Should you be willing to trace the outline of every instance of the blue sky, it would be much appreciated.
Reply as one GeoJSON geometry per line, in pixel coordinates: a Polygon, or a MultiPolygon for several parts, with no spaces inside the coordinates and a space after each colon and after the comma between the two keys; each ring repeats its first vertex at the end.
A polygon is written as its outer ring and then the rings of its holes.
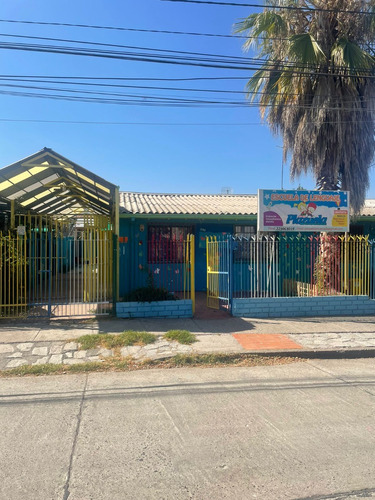
{"type": "MultiPolygon", "coordinates": [[[[115,125],[14,122],[0,121],[0,166],[6,166],[47,146],[128,191],[203,193],[220,193],[223,187],[231,187],[234,193],[255,193],[258,188],[273,189],[281,187],[281,139],[272,136],[266,125],[262,125],[258,110],[250,107],[216,108],[179,108],[132,106],[64,101],[6,95],[1,93],[10,89],[0,85],[0,120],[34,120],[116,122],[139,122],[147,125],[115,125]],[[181,125],[186,123],[203,125],[181,125]],[[170,125],[149,125],[162,123],[170,125]]],[[[0,19],[6,19],[114,26],[131,28],[230,34],[233,23],[251,13],[250,8],[187,4],[150,0],[133,1],[69,0],[54,2],[42,0],[3,0],[0,5],[0,19]]],[[[31,52],[2,49],[0,53],[1,75],[28,75],[163,78],[250,76],[246,71],[194,67],[31,52]]],[[[59,38],[236,56],[243,56],[240,39],[159,34],[0,23],[0,33],[59,38]]],[[[181,82],[182,87],[243,91],[245,80],[181,82]]],[[[299,182],[290,183],[287,165],[284,170],[284,188],[295,188],[299,182]]],[[[305,189],[313,189],[314,181],[306,176],[299,181],[305,189]]],[[[117,90],[122,92],[144,94],[145,90],[117,90]]],[[[244,95],[222,95],[226,98],[245,99],[244,95]]],[[[368,196],[375,197],[373,181],[368,196]]],[[[153,82],[146,85],[166,85],[166,82],[153,82]]],[[[157,95],[158,91],[148,90],[148,94],[157,95]]],[[[11,41],[2,35],[0,41],[11,41]]]]}

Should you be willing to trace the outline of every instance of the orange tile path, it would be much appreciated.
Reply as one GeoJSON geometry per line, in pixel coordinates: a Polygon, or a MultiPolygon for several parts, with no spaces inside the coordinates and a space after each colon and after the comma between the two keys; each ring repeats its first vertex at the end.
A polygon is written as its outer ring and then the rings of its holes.
{"type": "Polygon", "coordinates": [[[233,334],[233,336],[240,344],[244,349],[249,350],[272,350],[295,349],[300,349],[303,347],[290,339],[285,335],[281,334],[233,334]]]}

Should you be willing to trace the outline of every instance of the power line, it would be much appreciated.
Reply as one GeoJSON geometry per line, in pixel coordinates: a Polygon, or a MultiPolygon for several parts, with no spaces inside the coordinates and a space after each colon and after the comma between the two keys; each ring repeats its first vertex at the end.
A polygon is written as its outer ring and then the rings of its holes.
{"type": "MultiPolygon", "coordinates": [[[[182,54],[185,56],[197,56],[205,58],[207,57],[223,59],[223,61],[229,61],[235,64],[238,63],[251,63],[259,65],[263,63],[269,64],[273,62],[280,62],[275,60],[249,57],[231,56],[219,54],[206,53],[187,51],[182,51],[167,49],[161,49],[152,47],[134,46],[116,44],[102,43],[87,41],[46,37],[41,37],[21,35],[16,35],[0,34],[0,36],[9,37],[13,37],[25,39],[34,39],[48,41],[52,41],[73,43],[100,46],[122,48],[134,50],[146,50],[154,52],[172,54],[182,54]]],[[[299,63],[299,64],[288,62],[283,63],[295,67],[305,68],[309,66],[305,64],[299,63]]],[[[110,53],[118,54],[119,52],[114,51],[110,53]]],[[[78,49],[75,47],[69,47],[69,49],[78,49]]],[[[163,54],[160,54],[160,57],[167,57],[163,54]]],[[[108,53],[106,50],[102,53],[108,53]]],[[[203,59],[195,59],[199,61],[203,59]]],[[[189,60],[194,59],[189,57],[189,60]]]]}
{"type": "Polygon", "coordinates": [[[14,38],[31,39],[48,41],[52,41],[74,43],[88,45],[122,48],[131,49],[143,50],[147,50],[157,52],[163,52],[175,54],[179,54],[192,55],[214,57],[226,58],[234,60],[248,61],[254,58],[235,56],[221,55],[209,53],[194,52],[188,51],[183,51],[168,49],[162,49],[151,47],[134,46],[119,44],[104,43],[87,41],[72,39],[65,39],[49,37],[42,37],[36,36],[22,35],[6,34],[0,33],[0,36],[14,38]]]}
{"type": "MultiPolygon", "coordinates": [[[[200,102],[195,99],[186,99],[182,97],[175,97],[151,95],[130,94],[111,92],[95,91],[76,89],[57,88],[53,87],[48,87],[25,85],[14,85],[0,84],[0,87],[22,88],[26,89],[35,90],[42,90],[64,92],[68,93],[93,95],[98,96],[125,97],[139,97],[143,99],[162,99],[168,101],[200,102]]],[[[226,102],[224,101],[211,101],[216,103],[219,102],[226,102]]],[[[202,92],[202,90],[197,89],[197,91],[202,92]]],[[[141,89],[143,87],[138,87],[141,89]]]]}
{"type": "MultiPolygon", "coordinates": [[[[115,84],[101,83],[79,82],[60,81],[32,79],[4,79],[0,77],[0,81],[11,82],[13,81],[21,83],[45,83],[50,84],[54,83],[89,87],[112,88],[126,88],[135,89],[154,90],[173,91],[196,92],[218,93],[223,94],[239,94],[243,95],[248,92],[245,90],[227,90],[221,89],[187,88],[152,86],[115,84]]],[[[23,87],[20,85],[14,84],[0,83],[0,87],[23,87]]],[[[25,88],[37,88],[45,90],[56,90],[51,87],[44,87],[22,86],[25,88]]],[[[67,89],[60,89],[57,90],[63,90],[69,91],[67,89]]],[[[299,95],[297,94],[288,94],[291,95],[299,95]]]]}
{"type": "MultiPolygon", "coordinates": [[[[35,21],[13,20],[8,20],[0,19],[0,23],[30,24],[32,25],[74,27],[79,28],[87,28],[109,30],[115,30],[136,32],[161,34],[184,35],[194,36],[211,37],[228,38],[233,39],[237,38],[242,40],[250,38],[255,38],[259,40],[289,40],[289,38],[275,37],[270,37],[250,36],[242,34],[219,34],[199,32],[189,32],[165,30],[145,29],[114,27],[94,25],[87,25],[68,23],[59,23],[35,21]]],[[[4,34],[4,36],[8,36],[21,37],[21,35],[8,35],[4,34]]],[[[30,36],[29,38],[34,38],[30,36]]]]}
{"type": "Polygon", "coordinates": [[[174,56],[174,57],[160,55],[127,53],[116,51],[102,51],[91,49],[46,45],[24,44],[15,44],[0,42],[0,48],[4,49],[13,50],[39,52],[92,57],[113,59],[143,62],[149,62],[179,65],[224,69],[240,69],[248,71],[250,68],[245,66],[245,62],[235,61],[229,65],[227,60],[220,61],[200,58],[185,58],[183,61],[181,57],[174,56]]]}
{"type": "MultiPolygon", "coordinates": [[[[266,126],[266,122],[245,122],[241,123],[237,122],[200,122],[202,123],[196,122],[124,122],[118,121],[114,122],[110,121],[85,121],[63,120],[53,120],[31,119],[0,118],[0,122],[8,123],[37,123],[60,124],[94,125],[110,125],[149,126],[228,126],[266,126]]],[[[373,123],[373,120],[350,120],[346,121],[341,120],[339,121],[325,121],[321,122],[313,121],[308,121],[305,123],[321,123],[325,124],[348,123],[373,123]]]]}
{"type": "Polygon", "coordinates": [[[139,122],[103,121],[85,121],[63,120],[51,120],[29,119],[16,119],[0,118],[0,122],[32,123],[78,124],[91,125],[124,125],[155,126],[237,126],[266,125],[261,122],[233,123],[228,122],[224,123],[212,122],[208,123],[188,122],[139,122]]]}
{"type": "MultiPolygon", "coordinates": [[[[97,49],[90,49],[62,46],[27,44],[15,44],[7,42],[0,42],[0,48],[12,50],[28,51],[92,57],[115,59],[142,62],[149,62],[165,64],[179,65],[212,68],[248,71],[255,71],[259,69],[270,72],[281,71],[285,74],[293,74],[297,75],[308,76],[307,72],[303,70],[314,71],[314,76],[333,76],[349,78],[375,78],[375,75],[361,74],[353,74],[354,70],[343,68],[349,74],[316,71],[319,67],[279,61],[275,61],[275,63],[283,64],[284,68],[278,68],[268,61],[249,58],[245,61],[259,66],[249,66],[240,60],[238,61],[234,58],[233,62],[225,55],[223,60],[220,56],[214,56],[210,58],[204,57],[169,56],[169,55],[157,54],[159,55],[114,51],[101,51],[97,49]],[[293,68],[303,69],[299,71],[293,68]]],[[[354,71],[359,72],[365,69],[358,68],[354,71]]],[[[335,68],[337,71],[341,68],[335,68]]]]}
{"type": "Polygon", "coordinates": [[[93,29],[105,30],[126,31],[131,32],[152,33],[195,36],[228,38],[244,38],[240,35],[207,33],[199,32],[190,32],[166,30],[146,29],[132,28],[113,26],[92,25],[68,23],[35,21],[6,19],[0,19],[0,23],[24,24],[31,25],[66,27],[93,29]]]}
{"type": "MultiPolygon", "coordinates": [[[[250,63],[259,65],[263,64],[262,69],[265,64],[269,66],[275,63],[279,64],[281,60],[260,58],[246,57],[207,53],[187,51],[183,51],[168,49],[161,49],[153,47],[134,46],[130,45],[104,43],[71,39],[66,39],[47,37],[41,37],[37,36],[5,34],[0,33],[0,36],[6,37],[28,39],[33,39],[47,41],[52,41],[73,43],[80,44],[98,46],[122,48],[134,50],[146,50],[161,53],[159,57],[167,57],[162,53],[173,54],[205,57],[213,58],[217,58],[230,61],[234,63],[241,62],[246,63],[250,63]]],[[[287,67],[310,69],[320,67],[317,65],[305,64],[288,61],[284,61],[283,64],[287,67]]],[[[336,69],[347,69],[346,67],[340,66],[335,66],[336,69]]],[[[361,70],[366,69],[358,67],[356,70],[361,70]]],[[[75,46],[73,49],[77,49],[75,46]]],[[[113,52],[116,54],[119,52],[113,52]]]]}
{"type": "Polygon", "coordinates": [[[241,107],[250,106],[245,102],[239,102],[211,101],[179,99],[157,98],[155,102],[155,98],[141,97],[138,99],[115,99],[91,97],[70,96],[55,94],[55,95],[36,93],[0,91],[0,95],[9,95],[14,96],[36,98],[71,101],[86,103],[112,104],[119,105],[133,105],[149,107],[192,107],[196,108],[200,107],[204,108],[211,107],[241,107]]]}
{"type": "Polygon", "coordinates": [[[229,2],[222,2],[211,0],[160,0],[176,3],[190,3],[197,4],[218,5],[227,6],[246,7],[250,7],[264,9],[291,10],[297,11],[314,12],[341,13],[354,14],[369,15],[374,16],[375,12],[356,10],[334,9],[329,9],[316,7],[312,8],[308,7],[300,7],[276,5],[247,4],[243,3],[229,2]]]}
{"type": "MultiPolygon", "coordinates": [[[[102,97],[97,97],[98,93],[92,97],[77,95],[77,96],[57,94],[48,94],[27,92],[7,91],[0,91],[0,95],[8,95],[22,97],[62,100],[76,102],[121,105],[125,105],[153,107],[173,107],[208,108],[219,107],[226,108],[230,107],[263,108],[267,108],[272,107],[272,104],[255,103],[251,103],[244,101],[231,101],[199,99],[174,98],[159,96],[128,95],[124,94],[116,98],[102,97]]],[[[372,111],[365,108],[360,108],[354,109],[351,107],[346,108],[333,103],[332,106],[326,106],[324,110],[329,111],[351,112],[351,114],[360,113],[369,113],[372,111]]],[[[284,103],[278,104],[285,108],[305,109],[309,110],[313,109],[311,105],[284,103]]]]}
{"type": "Polygon", "coordinates": [[[229,80],[248,80],[248,77],[231,76],[217,77],[197,77],[177,78],[173,78],[141,77],[108,77],[86,76],[73,76],[45,75],[1,75],[0,73],[0,78],[35,78],[58,79],[71,79],[78,80],[76,79],[87,80],[99,80],[122,81],[189,81],[229,80]]]}
{"type": "MultiPolygon", "coordinates": [[[[79,86],[107,88],[108,87],[137,89],[148,90],[153,90],[191,92],[230,94],[239,94],[241,95],[254,94],[259,97],[270,94],[267,92],[261,92],[241,90],[205,89],[169,87],[134,85],[112,84],[99,83],[81,82],[55,81],[32,79],[5,79],[5,82],[12,82],[13,80],[20,83],[45,83],[49,84],[54,83],[79,86]]],[[[1,83],[3,79],[0,76],[0,87],[15,88],[22,88],[36,90],[59,91],[74,93],[115,96],[133,96],[145,98],[154,97],[153,95],[147,96],[136,94],[127,94],[111,92],[102,92],[86,91],[78,89],[73,89],[26,85],[22,85],[14,83],[1,83]]],[[[339,103],[343,102],[343,98],[332,96],[328,94],[320,94],[320,98],[329,97],[331,102],[337,101],[339,103]]],[[[346,104],[359,102],[358,99],[351,97],[344,100],[346,104]]],[[[373,102],[372,98],[362,98],[358,98],[361,104],[373,102]]],[[[274,92],[272,96],[284,96],[284,93],[274,92]]],[[[293,96],[300,96],[300,93],[288,93],[288,97],[293,96]]],[[[314,94],[305,94],[304,97],[309,98],[314,98],[314,94]]]]}

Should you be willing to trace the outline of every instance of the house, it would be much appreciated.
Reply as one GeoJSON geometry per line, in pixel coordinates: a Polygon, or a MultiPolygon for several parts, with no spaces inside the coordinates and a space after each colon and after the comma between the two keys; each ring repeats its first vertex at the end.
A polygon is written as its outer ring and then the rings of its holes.
{"type": "MultiPolygon", "coordinates": [[[[142,193],[130,192],[120,192],[120,254],[119,289],[120,297],[124,296],[130,291],[146,284],[150,268],[155,261],[152,248],[152,241],[183,240],[188,233],[195,234],[195,291],[205,291],[207,287],[207,270],[206,237],[211,236],[223,237],[227,234],[248,237],[257,233],[257,194],[238,195],[228,194],[223,195],[142,193]]],[[[369,235],[371,239],[375,238],[375,200],[369,199],[358,217],[353,220],[350,228],[351,234],[362,235],[369,235]]],[[[172,269],[172,264],[178,264],[176,256],[163,255],[163,264],[170,262],[171,271],[163,283],[158,283],[172,290],[176,288],[176,284],[172,283],[173,275],[179,269],[172,269]]],[[[155,272],[161,273],[160,258],[155,272]]]]}
{"type": "MultiPolygon", "coordinates": [[[[303,259],[283,241],[260,252],[256,241],[255,256],[250,252],[251,236],[257,233],[257,195],[171,194],[120,192],[118,187],[48,148],[44,149],[0,170],[0,317],[36,316],[41,317],[67,317],[111,314],[119,298],[130,302],[129,293],[152,284],[146,291],[164,288],[194,305],[195,292],[207,292],[207,303],[214,307],[225,306],[229,309],[231,299],[247,299],[286,296],[313,296],[321,292],[313,271],[318,263],[316,248],[310,256],[305,244],[303,259]],[[225,246],[230,240],[229,235],[243,237],[235,241],[238,248],[225,246]]],[[[350,249],[346,243],[335,257],[336,272],[334,285],[323,283],[327,294],[375,296],[375,246],[365,238],[357,238],[350,249]]],[[[350,225],[351,234],[368,236],[375,240],[375,200],[367,200],[362,212],[350,225]]],[[[177,314],[184,305],[180,299],[177,314]]]]}

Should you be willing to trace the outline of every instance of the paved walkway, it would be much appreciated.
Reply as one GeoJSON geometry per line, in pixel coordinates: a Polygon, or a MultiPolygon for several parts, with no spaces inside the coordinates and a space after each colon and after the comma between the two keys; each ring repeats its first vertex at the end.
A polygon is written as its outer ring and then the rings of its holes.
{"type": "Polygon", "coordinates": [[[0,325],[0,369],[7,369],[28,364],[34,365],[47,363],[72,364],[88,361],[99,361],[114,354],[111,350],[103,349],[79,350],[75,339],[82,335],[98,333],[119,333],[125,330],[140,330],[156,334],[160,337],[156,343],[145,347],[135,346],[122,349],[121,353],[124,357],[130,355],[138,359],[167,357],[179,353],[231,353],[283,351],[294,353],[317,351],[374,350],[375,356],[375,317],[284,319],[259,319],[255,320],[229,317],[224,319],[207,320],[191,319],[130,319],[109,319],[97,320],[36,322],[2,321],[0,325]],[[199,341],[190,346],[181,345],[175,342],[169,342],[161,337],[169,329],[186,329],[197,335],[199,341]]]}

